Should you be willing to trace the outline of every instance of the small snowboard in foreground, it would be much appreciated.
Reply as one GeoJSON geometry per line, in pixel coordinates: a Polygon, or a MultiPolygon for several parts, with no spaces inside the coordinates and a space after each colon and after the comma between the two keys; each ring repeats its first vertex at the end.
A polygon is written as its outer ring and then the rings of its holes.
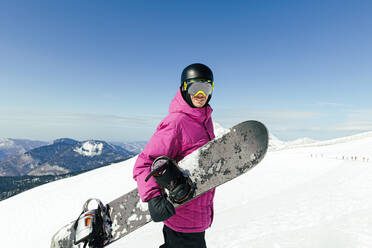
{"type": "MultiPolygon", "coordinates": [[[[264,157],[268,148],[268,132],[265,126],[261,123],[257,121],[245,121],[233,127],[225,134],[221,137],[213,140],[187,156],[178,163],[180,170],[192,180],[196,187],[192,199],[204,193],[245,173],[259,163],[264,157]]],[[[108,203],[112,209],[111,217],[112,221],[112,239],[105,245],[108,245],[150,222],[151,218],[148,210],[147,203],[142,203],[138,194],[137,188],[114,200],[108,203]]],[[[60,248],[83,247],[84,244],[74,245],[75,230],[73,229],[74,221],[62,228],[52,237],[51,248],[60,248]]],[[[179,204],[173,204],[178,208],[179,204]]]]}

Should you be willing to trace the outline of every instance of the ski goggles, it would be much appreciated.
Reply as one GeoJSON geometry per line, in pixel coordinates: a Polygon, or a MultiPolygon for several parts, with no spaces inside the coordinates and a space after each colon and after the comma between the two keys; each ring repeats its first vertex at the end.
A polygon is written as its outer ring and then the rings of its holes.
{"type": "Polygon", "coordinates": [[[214,88],[214,82],[213,82],[210,80],[205,80],[200,79],[196,80],[193,80],[185,81],[183,85],[183,90],[189,92],[187,93],[193,96],[196,96],[201,93],[202,94],[205,96],[207,96],[209,95],[213,92],[214,88]]]}

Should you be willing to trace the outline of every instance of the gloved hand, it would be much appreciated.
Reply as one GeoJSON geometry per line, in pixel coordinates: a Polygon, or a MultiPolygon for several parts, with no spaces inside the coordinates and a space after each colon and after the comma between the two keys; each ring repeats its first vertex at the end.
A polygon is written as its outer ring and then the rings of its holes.
{"type": "Polygon", "coordinates": [[[175,210],[173,205],[168,201],[164,195],[160,195],[149,200],[148,203],[149,210],[151,217],[154,222],[158,222],[163,221],[168,219],[175,214],[175,210]]]}

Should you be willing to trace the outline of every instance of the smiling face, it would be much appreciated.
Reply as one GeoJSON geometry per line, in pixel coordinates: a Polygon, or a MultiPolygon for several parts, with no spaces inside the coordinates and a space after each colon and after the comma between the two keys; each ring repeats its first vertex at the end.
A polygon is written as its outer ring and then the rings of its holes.
{"type": "Polygon", "coordinates": [[[206,96],[201,93],[197,94],[196,96],[190,95],[192,103],[195,107],[200,108],[204,107],[204,106],[206,103],[208,99],[208,95],[206,95],[206,96]]]}

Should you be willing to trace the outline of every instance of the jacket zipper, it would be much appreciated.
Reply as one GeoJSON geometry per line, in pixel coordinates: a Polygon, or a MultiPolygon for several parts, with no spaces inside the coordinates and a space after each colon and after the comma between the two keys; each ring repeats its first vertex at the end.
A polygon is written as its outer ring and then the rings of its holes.
{"type": "Polygon", "coordinates": [[[205,120],[203,122],[203,126],[208,136],[209,141],[211,141],[211,137],[209,133],[205,123],[207,120],[207,108],[205,108],[205,120]]]}

